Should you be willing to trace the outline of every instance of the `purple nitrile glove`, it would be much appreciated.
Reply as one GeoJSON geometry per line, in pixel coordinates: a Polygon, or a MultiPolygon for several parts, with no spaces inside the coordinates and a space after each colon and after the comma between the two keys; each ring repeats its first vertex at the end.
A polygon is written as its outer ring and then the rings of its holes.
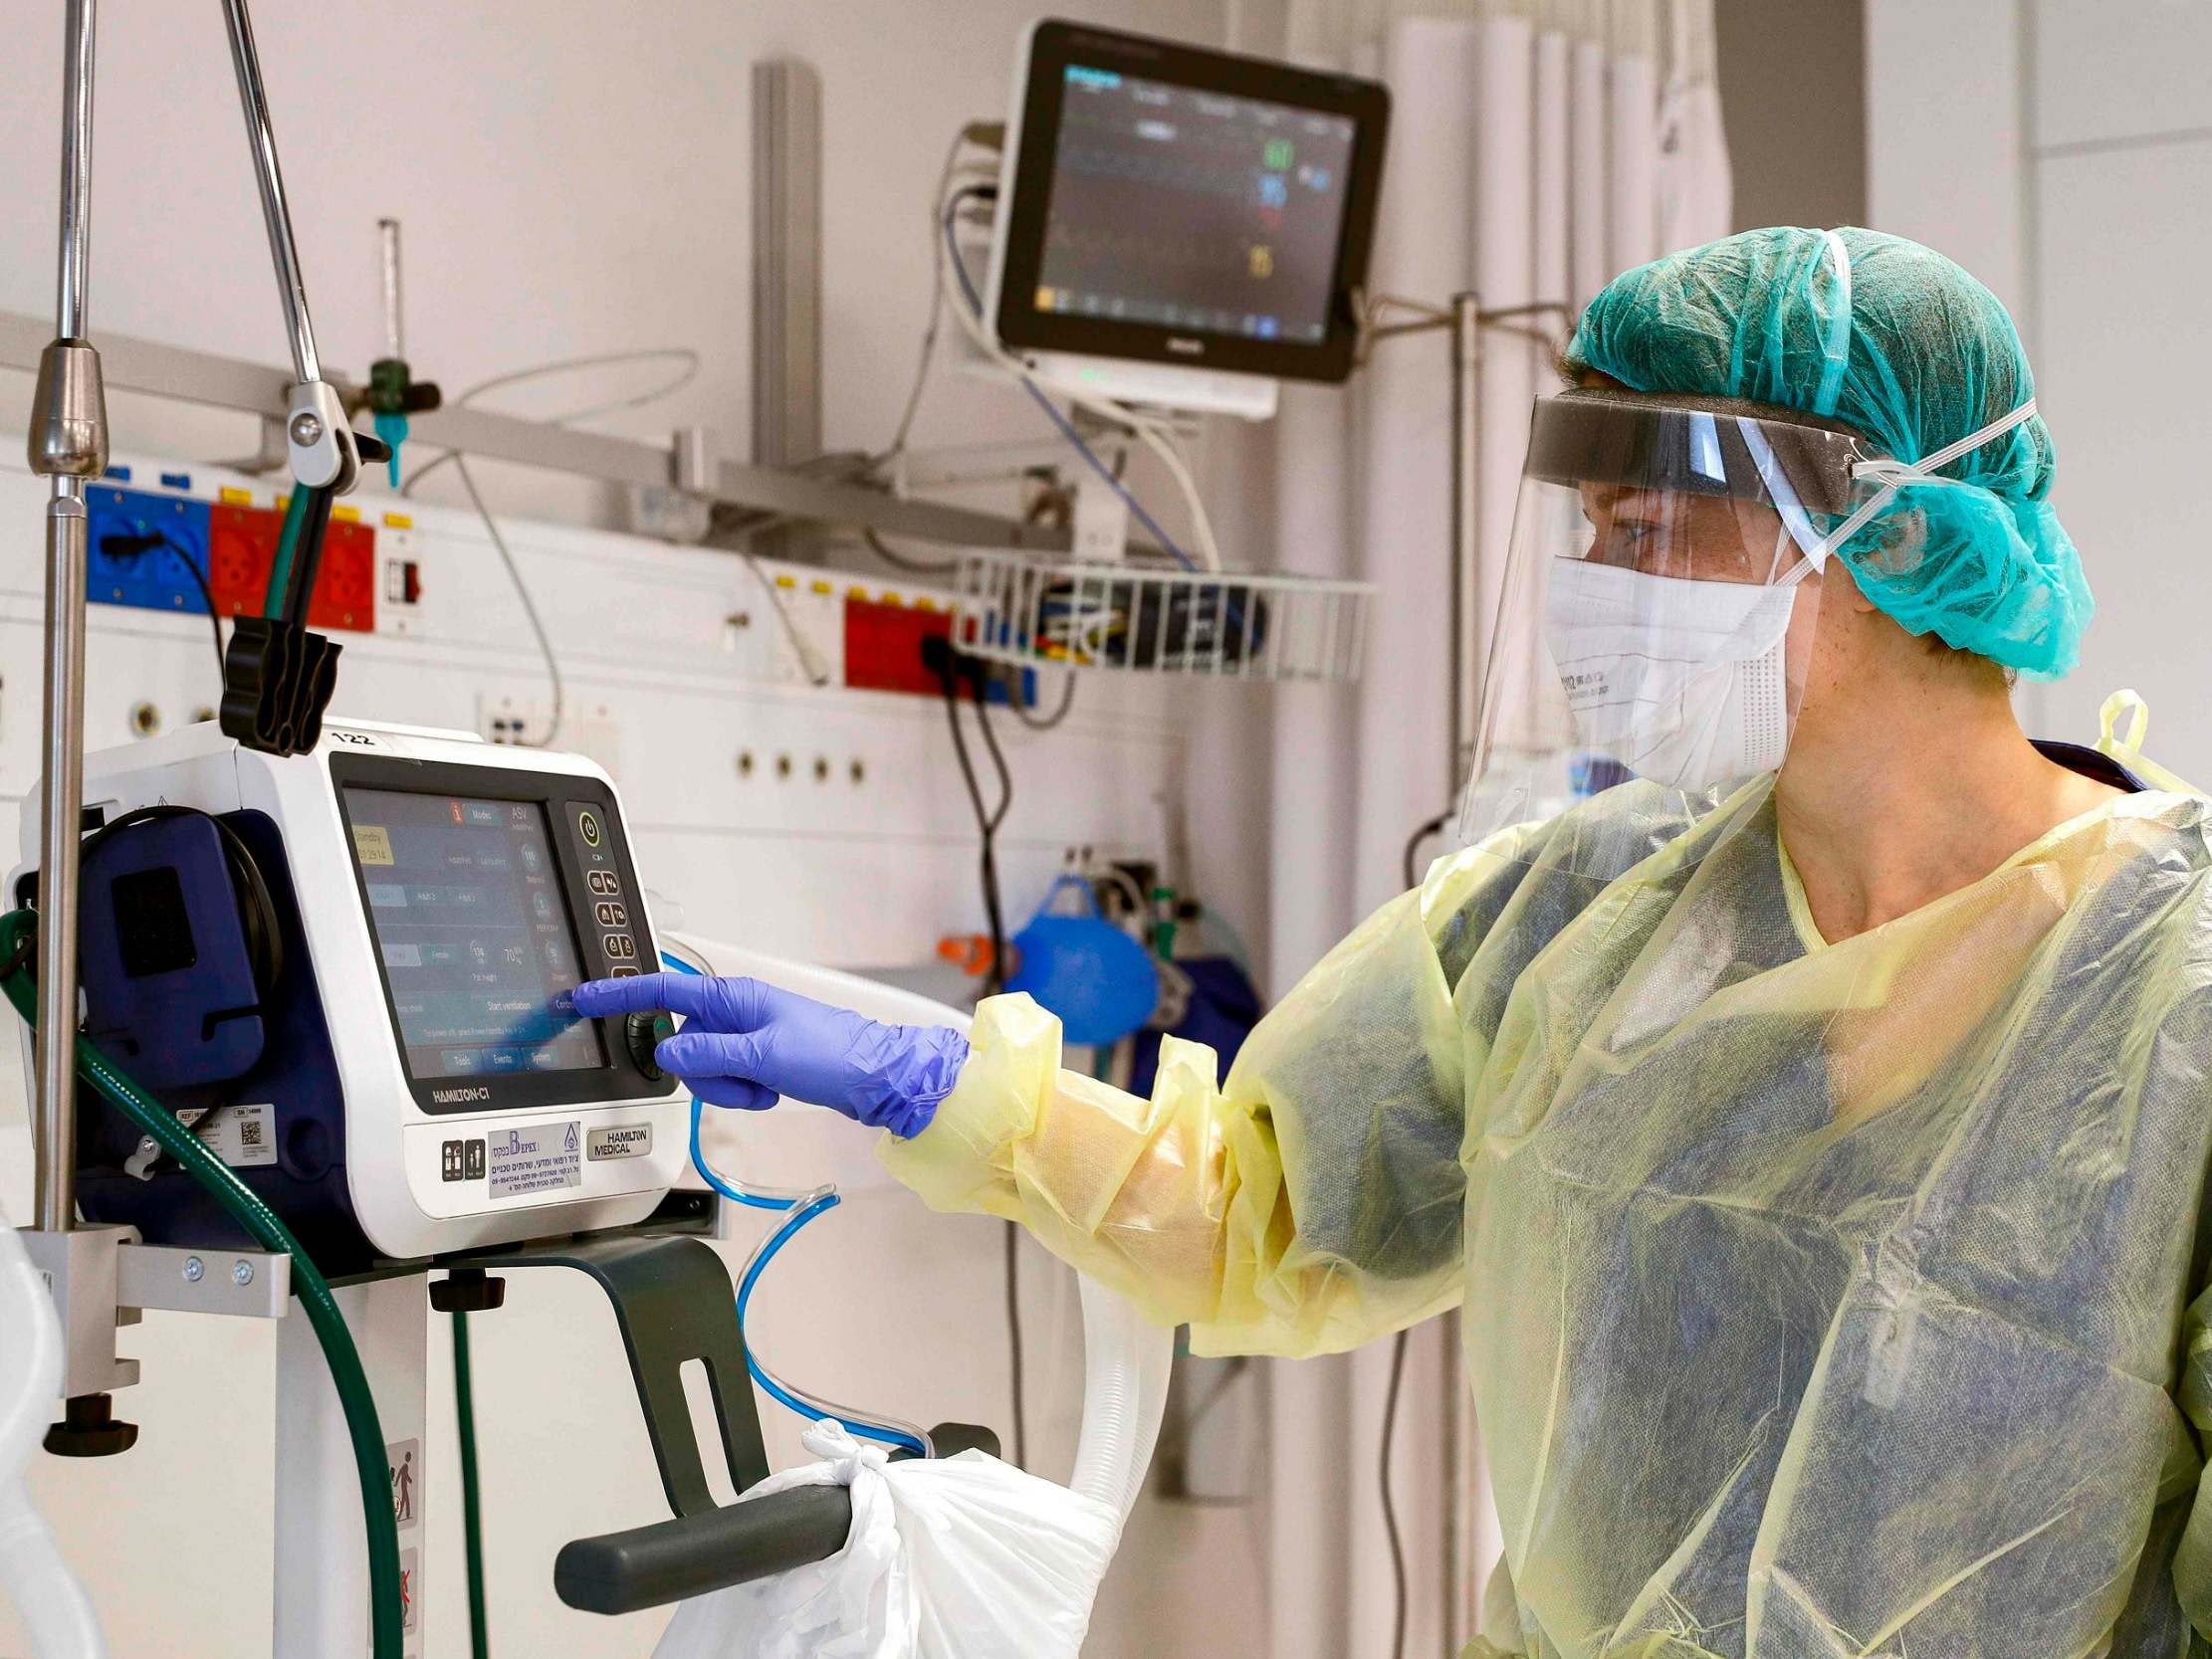
{"type": "Polygon", "coordinates": [[[576,1011],[592,1018],[663,1009],[684,1019],[684,1028],[658,1045],[655,1060],[710,1105],[762,1111],[785,1096],[826,1107],[864,1124],[910,1139],[929,1125],[940,1103],[952,1090],[971,1049],[964,1036],[948,1028],[886,1024],[751,978],[659,973],[585,982],[573,992],[576,1011]]]}

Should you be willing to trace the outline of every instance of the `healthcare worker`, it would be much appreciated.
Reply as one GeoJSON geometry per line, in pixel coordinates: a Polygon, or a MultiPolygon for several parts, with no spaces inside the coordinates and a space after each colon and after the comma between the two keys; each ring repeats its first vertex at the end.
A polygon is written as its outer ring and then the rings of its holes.
{"type": "Polygon", "coordinates": [[[2206,802],[2118,746],[2031,745],[2013,720],[2007,682],[2071,669],[2092,601],[2048,498],[2055,460],[2014,325],[1988,291],[1925,247],[1864,231],[1766,230],[1666,258],[1618,278],[1590,307],[1569,349],[1570,389],[1539,402],[1465,815],[1471,842],[1341,943],[1253,1032],[1224,1083],[1206,1049],[1171,1044],[1150,1102],[1061,1069],[1055,1020],[1018,995],[985,1002],[972,1037],[882,1025],[748,981],[628,978],[577,992],[587,1014],[662,1004],[689,1018],[661,1058],[712,1103],[760,1108],[784,1093],[886,1128],[888,1165],[935,1206],[1006,1216],[1212,1352],[1325,1353],[1458,1306],[1504,1543],[1475,1655],[2026,1659],[2203,1654],[2212,1635],[2212,1508],[2199,1495],[2212,1392],[2205,1190],[2212,1130],[2212,941],[2206,802]]]}

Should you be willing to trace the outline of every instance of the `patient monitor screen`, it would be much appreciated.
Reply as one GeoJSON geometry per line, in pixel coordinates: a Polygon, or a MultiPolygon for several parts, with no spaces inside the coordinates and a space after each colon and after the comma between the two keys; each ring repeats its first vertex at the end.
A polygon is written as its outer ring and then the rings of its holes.
{"type": "Polygon", "coordinates": [[[1072,63],[1066,67],[1035,310],[1296,343],[1319,342],[1326,337],[1357,127],[1347,116],[1132,77],[1072,63]]]}
{"type": "Polygon", "coordinates": [[[589,1069],[607,1064],[596,1024],[575,1016],[571,993],[581,977],[573,930],[553,853],[546,808],[540,802],[469,798],[350,786],[342,790],[380,963],[403,1039],[409,1071],[416,1080],[589,1069]]]}

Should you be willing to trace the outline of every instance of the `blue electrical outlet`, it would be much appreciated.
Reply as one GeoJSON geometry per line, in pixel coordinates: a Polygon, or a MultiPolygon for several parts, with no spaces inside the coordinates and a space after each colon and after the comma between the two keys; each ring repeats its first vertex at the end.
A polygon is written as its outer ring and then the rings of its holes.
{"type": "Polygon", "coordinates": [[[208,614],[205,583],[208,569],[210,507],[203,501],[124,490],[103,485],[88,488],[88,600],[185,614],[208,614]]]}

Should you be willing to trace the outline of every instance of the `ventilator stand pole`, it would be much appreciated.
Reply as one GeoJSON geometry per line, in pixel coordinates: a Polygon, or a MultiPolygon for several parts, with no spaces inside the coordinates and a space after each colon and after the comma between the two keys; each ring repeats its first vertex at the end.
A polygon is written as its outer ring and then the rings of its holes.
{"type": "Polygon", "coordinates": [[[1450,700],[1447,716],[1447,799],[1455,799],[1463,783],[1472,737],[1478,645],[1477,614],[1479,545],[1477,454],[1480,331],[1483,319],[1478,296],[1470,292],[1454,296],[1449,307],[1451,358],[1450,572],[1450,700]]]}
{"type": "MultiPolygon", "coordinates": [[[[281,1320],[277,1343],[274,1650],[354,1659],[370,1650],[366,1559],[355,1544],[360,1526],[349,1433],[307,1320],[281,1320]]],[[[297,381],[289,393],[285,438],[295,483],[345,495],[355,483],[360,457],[339,391],[323,378],[246,0],[222,0],[237,85],[297,381]]],[[[335,1293],[371,1386],[397,1489],[400,1470],[408,1470],[405,1512],[399,1515],[405,1656],[421,1659],[427,1626],[421,1565],[425,1500],[433,1479],[426,1428],[427,1317],[425,1277],[419,1271],[341,1287],[335,1293]]]]}
{"type": "MultiPolygon", "coordinates": [[[[1479,567],[1478,449],[1481,309],[1478,295],[1462,291],[1449,301],[1451,370],[1450,612],[1447,802],[1456,801],[1467,773],[1477,688],[1479,567]]],[[[1458,1312],[1446,1318],[1442,1358],[1444,1458],[1450,1486],[1442,1540],[1444,1652],[1456,1654],[1472,1639],[1474,1514],[1473,1510],[1474,1438],[1458,1312]]]]}
{"type": "Polygon", "coordinates": [[[66,1420],[48,1430],[48,1450],[85,1455],[126,1449],[136,1429],[113,1421],[109,1391],[136,1381],[137,1363],[115,1357],[117,1248],[129,1230],[75,1226],[78,885],[82,778],[88,528],[86,483],[106,471],[109,442],[100,360],[87,336],[95,0],[70,0],[66,7],[56,338],[41,350],[27,444],[29,469],[51,482],[44,529],[47,557],[36,958],[34,1226],[22,1240],[51,1288],[63,1329],[66,1420]]]}

